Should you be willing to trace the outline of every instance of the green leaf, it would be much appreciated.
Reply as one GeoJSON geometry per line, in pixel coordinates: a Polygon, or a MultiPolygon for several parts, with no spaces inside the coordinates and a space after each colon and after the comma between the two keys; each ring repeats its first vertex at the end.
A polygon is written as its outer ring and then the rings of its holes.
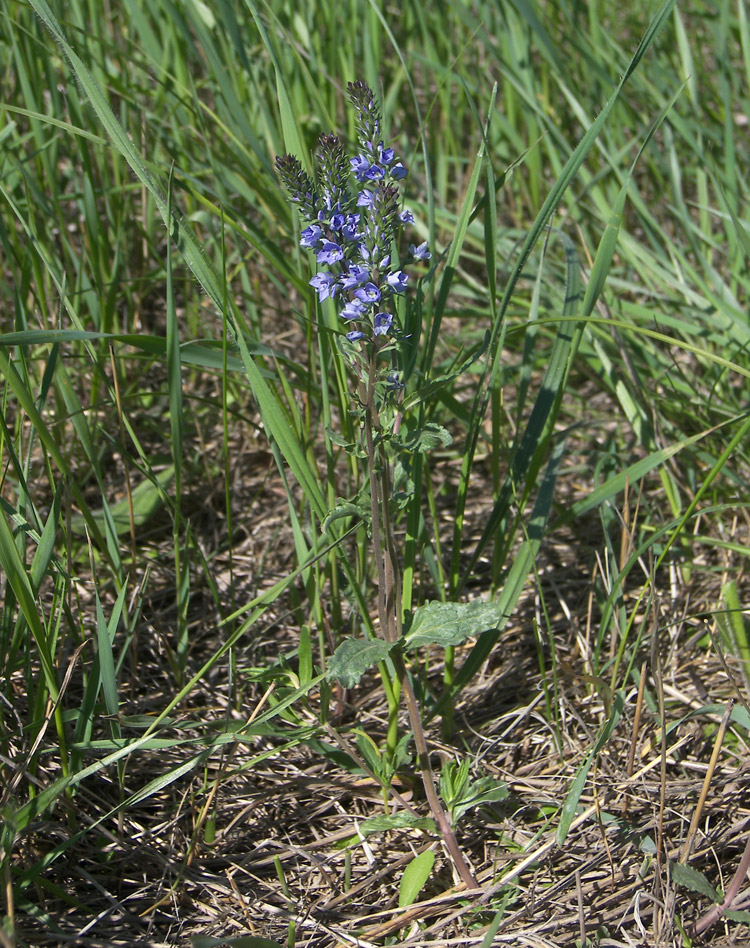
{"type": "Polygon", "coordinates": [[[358,683],[365,672],[379,662],[387,658],[394,644],[380,639],[366,640],[362,639],[346,638],[341,643],[336,650],[329,663],[326,677],[330,680],[337,680],[346,688],[352,687],[358,683]]]}
{"type": "MultiPolygon", "coordinates": [[[[136,527],[143,525],[162,507],[166,496],[166,489],[176,475],[174,465],[170,465],[156,476],[155,480],[147,479],[137,485],[132,492],[133,514],[136,527]]],[[[128,532],[130,528],[129,505],[127,496],[115,504],[108,507],[118,535],[128,532]]],[[[71,526],[74,533],[81,534],[85,533],[87,521],[79,514],[71,519],[71,526]]],[[[105,520],[104,511],[92,512],[94,520],[100,528],[104,530],[105,520]]]]}
{"type": "Polygon", "coordinates": [[[434,865],[435,855],[432,850],[426,850],[414,858],[409,864],[405,870],[401,880],[399,892],[399,907],[403,908],[414,903],[429,877],[434,865]]]}
{"type": "Polygon", "coordinates": [[[447,448],[453,440],[451,435],[445,428],[438,424],[430,422],[420,429],[408,432],[407,437],[398,446],[409,453],[426,453],[440,447],[447,448]]]}
{"type": "Polygon", "coordinates": [[[329,511],[322,524],[322,532],[327,533],[334,522],[341,519],[353,518],[360,521],[369,526],[371,519],[371,513],[366,505],[347,501],[340,501],[329,511]]]}
{"type": "Polygon", "coordinates": [[[416,608],[406,640],[407,647],[412,648],[435,644],[444,647],[460,644],[468,638],[477,636],[486,631],[498,628],[507,617],[503,615],[502,607],[497,603],[478,599],[466,603],[429,601],[416,608]]]}
{"type": "Polygon", "coordinates": [[[440,791],[443,799],[450,810],[465,792],[469,784],[469,775],[470,761],[466,759],[459,764],[454,761],[448,761],[442,769],[440,776],[440,791]]]}
{"type": "Polygon", "coordinates": [[[458,822],[465,813],[484,805],[501,802],[507,799],[509,795],[509,790],[506,784],[489,775],[480,778],[472,783],[457,802],[450,807],[454,822],[458,822]]]}
{"type": "Polygon", "coordinates": [[[671,877],[674,883],[704,896],[713,902],[717,902],[721,901],[719,895],[703,874],[691,866],[677,862],[670,862],[671,877]]]}
{"type": "Polygon", "coordinates": [[[415,816],[409,813],[402,812],[394,815],[380,815],[364,821],[358,825],[359,835],[366,836],[398,829],[409,828],[421,829],[429,832],[436,832],[436,824],[432,818],[415,816]]]}
{"type": "Polygon", "coordinates": [[[7,587],[11,589],[37,646],[46,686],[53,701],[57,700],[59,692],[53,654],[50,649],[50,643],[42,619],[42,612],[38,607],[25,564],[22,560],[4,513],[0,510],[0,568],[5,574],[7,587]]]}
{"type": "Polygon", "coordinates": [[[579,801],[584,788],[591,765],[607,742],[622,713],[624,705],[624,695],[619,690],[615,697],[609,719],[603,726],[593,747],[584,761],[574,779],[563,806],[556,837],[557,844],[562,846],[575,816],[579,801]]]}

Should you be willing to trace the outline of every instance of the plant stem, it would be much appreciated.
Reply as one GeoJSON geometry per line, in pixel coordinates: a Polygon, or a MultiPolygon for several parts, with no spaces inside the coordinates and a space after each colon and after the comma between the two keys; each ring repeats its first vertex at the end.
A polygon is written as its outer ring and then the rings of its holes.
{"type": "Polygon", "coordinates": [[[460,878],[469,889],[478,888],[478,884],[461,850],[437,792],[435,778],[431,765],[419,708],[413,689],[404,664],[403,655],[395,648],[391,656],[406,697],[406,702],[415,742],[423,785],[427,799],[443,840],[460,878]]]}
{"type": "Polygon", "coordinates": [[[461,850],[437,791],[418,703],[398,644],[402,636],[401,578],[390,513],[390,465],[383,438],[379,437],[376,446],[375,435],[383,435],[375,399],[375,384],[377,376],[378,343],[374,341],[371,348],[366,386],[359,385],[365,408],[365,432],[370,482],[373,545],[377,566],[378,592],[378,609],[381,634],[385,640],[397,644],[390,656],[395,670],[397,680],[406,697],[406,703],[415,743],[424,790],[431,810],[456,871],[467,888],[478,888],[477,883],[461,850]]]}
{"type": "Polygon", "coordinates": [[[732,905],[736,898],[750,868],[750,840],[748,840],[739,866],[727,889],[723,902],[719,905],[715,905],[694,925],[694,933],[696,937],[709,929],[727,910],[731,909],[732,905]]]}

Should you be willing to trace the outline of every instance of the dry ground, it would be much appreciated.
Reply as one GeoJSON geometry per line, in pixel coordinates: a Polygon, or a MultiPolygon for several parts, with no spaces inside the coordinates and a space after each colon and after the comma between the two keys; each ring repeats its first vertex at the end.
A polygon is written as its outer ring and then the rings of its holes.
{"type": "MultiPolygon", "coordinates": [[[[100,773],[34,823],[17,843],[13,869],[18,872],[82,830],[82,834],[13,904],[20,943],[35,946],[188,946],[192,935],[223,937],[251,934],[286,944],[293,923],[295,944],[315,948],[354,945],[479,946],[500,909],[504,909],[492,945],[572,946],[585,937],[600,945],[683,945],[678,926],[687,928],[711,906],[706,896],[674,883],[669,865],[690,849],[690,864],[717,886],[727,886],[750,838],[750,759],[745,728],[732,726],[718,749],[717,726],[728,701],[747,711],[742,669],[709,633],[725,576],[744,581],[730,553],[688,548],[656,578],[654,603],[636,617],[647,686],[640,719],[636,721],[637,685],[628,684],[622,716],[588,776],[570,832],[561,846],[554,842],[560,807],[611,709],[607,684],[593,676],[590,661],[598,633],[598,591],[606,584],[606,556],[598,520],[590,518],[545,540],[537,576],[489,662],[457,707],[455,742],[446,746],[434,721],[431,736],[437,759],[470,757],[477,771],[508,782],[508,800],[472,813],[459,823],[459,838],[481,884],[479,892],[459,891],[439,842],[412,829],[356,838],[360,823],[383,812],[383,796],[371,780],[346,772],[305,745],[280,750],[278,737],[217,751],[208,763],[116,818],[93,825],[120,799],[116,772],[100,773]],[[405,864],[427,846],[437,851],[435,870],[417,905],[398,908],[398,887],[405,864]],[[206,842],[204,819],[216,811],[215,839],[206,842]],[[658,726],[660,701],[672,728],[665,737],[658,726]],[[261,750],[269,754],[260,764],[247,763],[261,750]]],[[[232,546],[235,600],[240,603],[293,567],[293,541],[282,487],[271,456],[249,426],[238,426],[232,448],[236,529],[232,546]]],[[[153,568],[137,643],[123,676],[124,715],[155,713],[175,687],[167,661],[173,610],[169,523],[156,518],[144,535],[142,552],[153,568]]],[[[238,707],[229,707],[225,665],[215,671],[179,713],[184,736],[194,722],[247,720],[265,690],[252,675],[297,644],[292,603],[237,648],[238,707]]],[[[221,476],[206,466],[188,487],[191,522],[220,589],[229,579],[221,476]]],[[[355,721],[376,735],[383,730],[383,705],[375,678],[341,696],[339,733],[347,744],[355,721]]],[[[216,612],[199,569],[191,591],[191,668],[196,668],[217,647],[216,612]]],[[[126,795],[184,761],[189,751],[179,748],[143,754],[126,765],[123,780],[126,795]]],[[[559,488],[563,507],[590,489],[588,436],[581,435],[559,488]]],[[[706,934],[705,944],[748,944],[746,925],[721,921],[706,934]]],[[[441,514],[450,526],[453,461],[445,458],[441,514]]],[[[479,530],[489,501],[489,484],[479,486],[470,511],[479,530]]],[[[424,816],[428,808],[406,778],[398,785],[402,798],[424,816]]],[[[34,779],[42,787],[57,776],[54,754],[44,758],[34,779]]],[[[18,708],[3,708],[6,735],[23,703],[24,681],[13,681],[18,708]]],[[[209,427],[194,433],[207,457],[220,436],[209,427]]],[[[632,608],[650,566],[646,562],[625,595],[632,608]]],[[[657,481],[647,484],[640,506],[659,506],[657,481]]],[[[17,744],[2,764],[11,779],[24,748],[17,744]]],[[[315,698],[298,710],[304,724],[317,725],[315,698]]],[[[441,669],[438,654],[426,658],[425,674],[437,682],[441,669]]],[[[729,525],[733,541],[747,544],[747,522],[729,525]]],[[[85,584],[78,588],[83,612],[92,605],[85,584]]],[[[484,591],[481,568],[471,593],[484,591]]],[[[334,746],[332,731],[320,738],[334,746]]]]}

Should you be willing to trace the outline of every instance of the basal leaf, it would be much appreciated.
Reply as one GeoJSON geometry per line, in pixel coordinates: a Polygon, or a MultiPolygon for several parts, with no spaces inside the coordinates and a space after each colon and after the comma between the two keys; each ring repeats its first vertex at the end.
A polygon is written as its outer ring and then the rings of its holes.
{"type": "Polygon", "coordinates": [[[363,639],[345,638],[337,648],[328,665],[327,674],[328,680],[337,680],[346,688],[356,685],[367,670],[388,657],[393,645],[381,639],[367,640],[363,639]]]}
{"type": "Polygon", "coordinates": [[[407,907],[415,902],[428,879],[434,865],[435,855],[432,850],[426,850],[413,858],[406,868],[401,880],[399,894],[399,907],[407,907]]]}
{"type": "Polygon", "coordinates": [[[477,599],[466,603],[452,602],[428,601],[416,609],[406,640],[407,647],[414,648],[433,644],[446,647],[460,644],[468,638],[478,636],[485,631],[497,628],[502,624],[504,618],[501,605],[477,599]]]}
{"type": "Polygon", "coordinates": [[[488,775],[471,783],[468,789],[451,809],[454,822],[457,823],[465,813],[484,805],[501,802],[507,799],[509,795],[508,785],[488,775]]]}
{"type": "Polygon", "coordinates": [[[720,902],[720,897],[716,891],[703,874],[691,866],[682,863],[672,862],[670,866],[672,880],[678,885],[703,895],[713,902],[720,902]]]}
{"type": "Polygon", "coordinates": [[[436,832],[435,821],[427,817],[418,817],[405,811],[390,815],[380,815],[359,823],[358,830],[362,836],[367,836],[396,829],[411,828],[421,829],[430,832],[436,832]]]}

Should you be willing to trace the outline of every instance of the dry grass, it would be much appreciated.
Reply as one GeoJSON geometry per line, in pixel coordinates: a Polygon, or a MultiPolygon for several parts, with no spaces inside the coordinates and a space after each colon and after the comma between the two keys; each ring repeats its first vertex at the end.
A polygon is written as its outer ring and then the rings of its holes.
{"type": "MultiPolygon", "coordinates": [[[[705,897],[674,885],[669,867],[690,844],[690,865],[726,888],[750,836],[749,756],[744,729],[728,730],[692,835],[689,830],[709,768],[721,712],[704,707],[746,702],[741,671],[708,635],[722,580],[721,554],[696,548],[690,574],[677,562],[657,576],[655,603],[640,616],[645,642],[646,700],[636,723],[637,686],[630,684],[622,716],[589,775],[570,832],[561,846],[554,840],[561,804],[611,710],[607,683],[590,674],[598,620],[595,591],[602,575],[602,539],[593,520],[587,534],[562,531],[545,543],[537,580],[494,653],[457,708],[454,747],[442,744],[434,722],[431,734],[436,755],[454,759],[458,746],[477,771],[508,782],[509,799],[468,815],[459,825],[459,837],[482,886],[476,893],[456,890],[449,865],[435,840],[412,829],[357,838],[362,822],[383,812],[383,795],[372,780],[337,768],[302,744],[277,750],[278,738],[224,746],[206,764],[117,818],[97,823],[120,799],[117,773],[100,773],[34,823],[16,853],[14,871],[32,866],[63,840],[70,844],[51,870],[38,877],[14,906],[19,935],[32,946],[188,946],[192,935],[227,937],[248,934],[302,946],[380,945],[481,946],[489,925],[502,909],[492,945],[569,946],[585,937],[600,945],[681,945],[678,922],[687,929],[710,906],[705,897]],[[417,904],[399,909],[398,894],[402,870],[415,854],[431,846],[438,854],[435,872],[417,904]],[[665,739],[658,724],[660,701],[671,728],[665,739]],[[206,843],[206,819],[216,813],[215,839],[206,843]],[[269,753],[261,764],[250,762],[261,750],[269,753]],[[545,672],[540,672],[540,634],[545,672]]],[[[258,590],[289,568],[293,548],[283,495],[270,459],[249,437],[237,453],[237,496],[244,511],[232,551],[236,599],[258,590]]],[[[171,688],[165,657],[173,598],[169,570],[159,570],[159,545],[171,542],[156,524],[150,535],[156,566],[131,668],[131,690],[122,716],[152,713],[171,688]]],[[[190,736],[190,722],[248,720],[265,691],[246,674],[296,645],[295,627],[282,614],[236,653],[241,705],[230,708],[225,675],[217,671],[181,710],[180,737],[190,736]]],[[[207,526],[201,537],[220,584],[227,581],[221,505],[204,480],[196,510],[207,526]]],[[[342,740],[356,719],[376,735],[383,726],[380,690],[373,681],[340,697],[342,740]]],[[[198,575],[193,582],[191,666],[216,647],[215,614],[198,575]]],[[[158,774],[185,761],[185,750],[146,752],[124,770],[124,794],[131,794],[158,774]]],[[[561,487],[564,504],[586,489],[584,452],[561,487]]],[[[400,804],[426,816],[427,806],[406,778],[398,783],[400,804]]],[[[40,788],[58,776],[45,757],[33,779],[40,788]]],[[[315,698],[298,712],[311,727],[317,725],[315,698]]],[[[726,929],[740,945],[747,928],[731,922],[726,929]]],[[[747,524],[736,523],[735,541],[747,542],[747,524]]],[[[13,691],[22,703],[25,685],[19,676],[13,691]]],[[[424,674],[440,676],[437,656],[424,674]]],[[[220,436],[203,427],[204,445],[220,436]]],[[[632,582],[626,596],[633,603],[639,591],[632,582]]],[[[4,760],[6,776],[13,779],[13,761],[4,760]]],[[[67,687],[80,687],[77,667],[67,687]]],[[[441,500],[448,520],[450,489],[441,500]]],[[[714,945],[721,923],[706,934],[714,945]]]]}

